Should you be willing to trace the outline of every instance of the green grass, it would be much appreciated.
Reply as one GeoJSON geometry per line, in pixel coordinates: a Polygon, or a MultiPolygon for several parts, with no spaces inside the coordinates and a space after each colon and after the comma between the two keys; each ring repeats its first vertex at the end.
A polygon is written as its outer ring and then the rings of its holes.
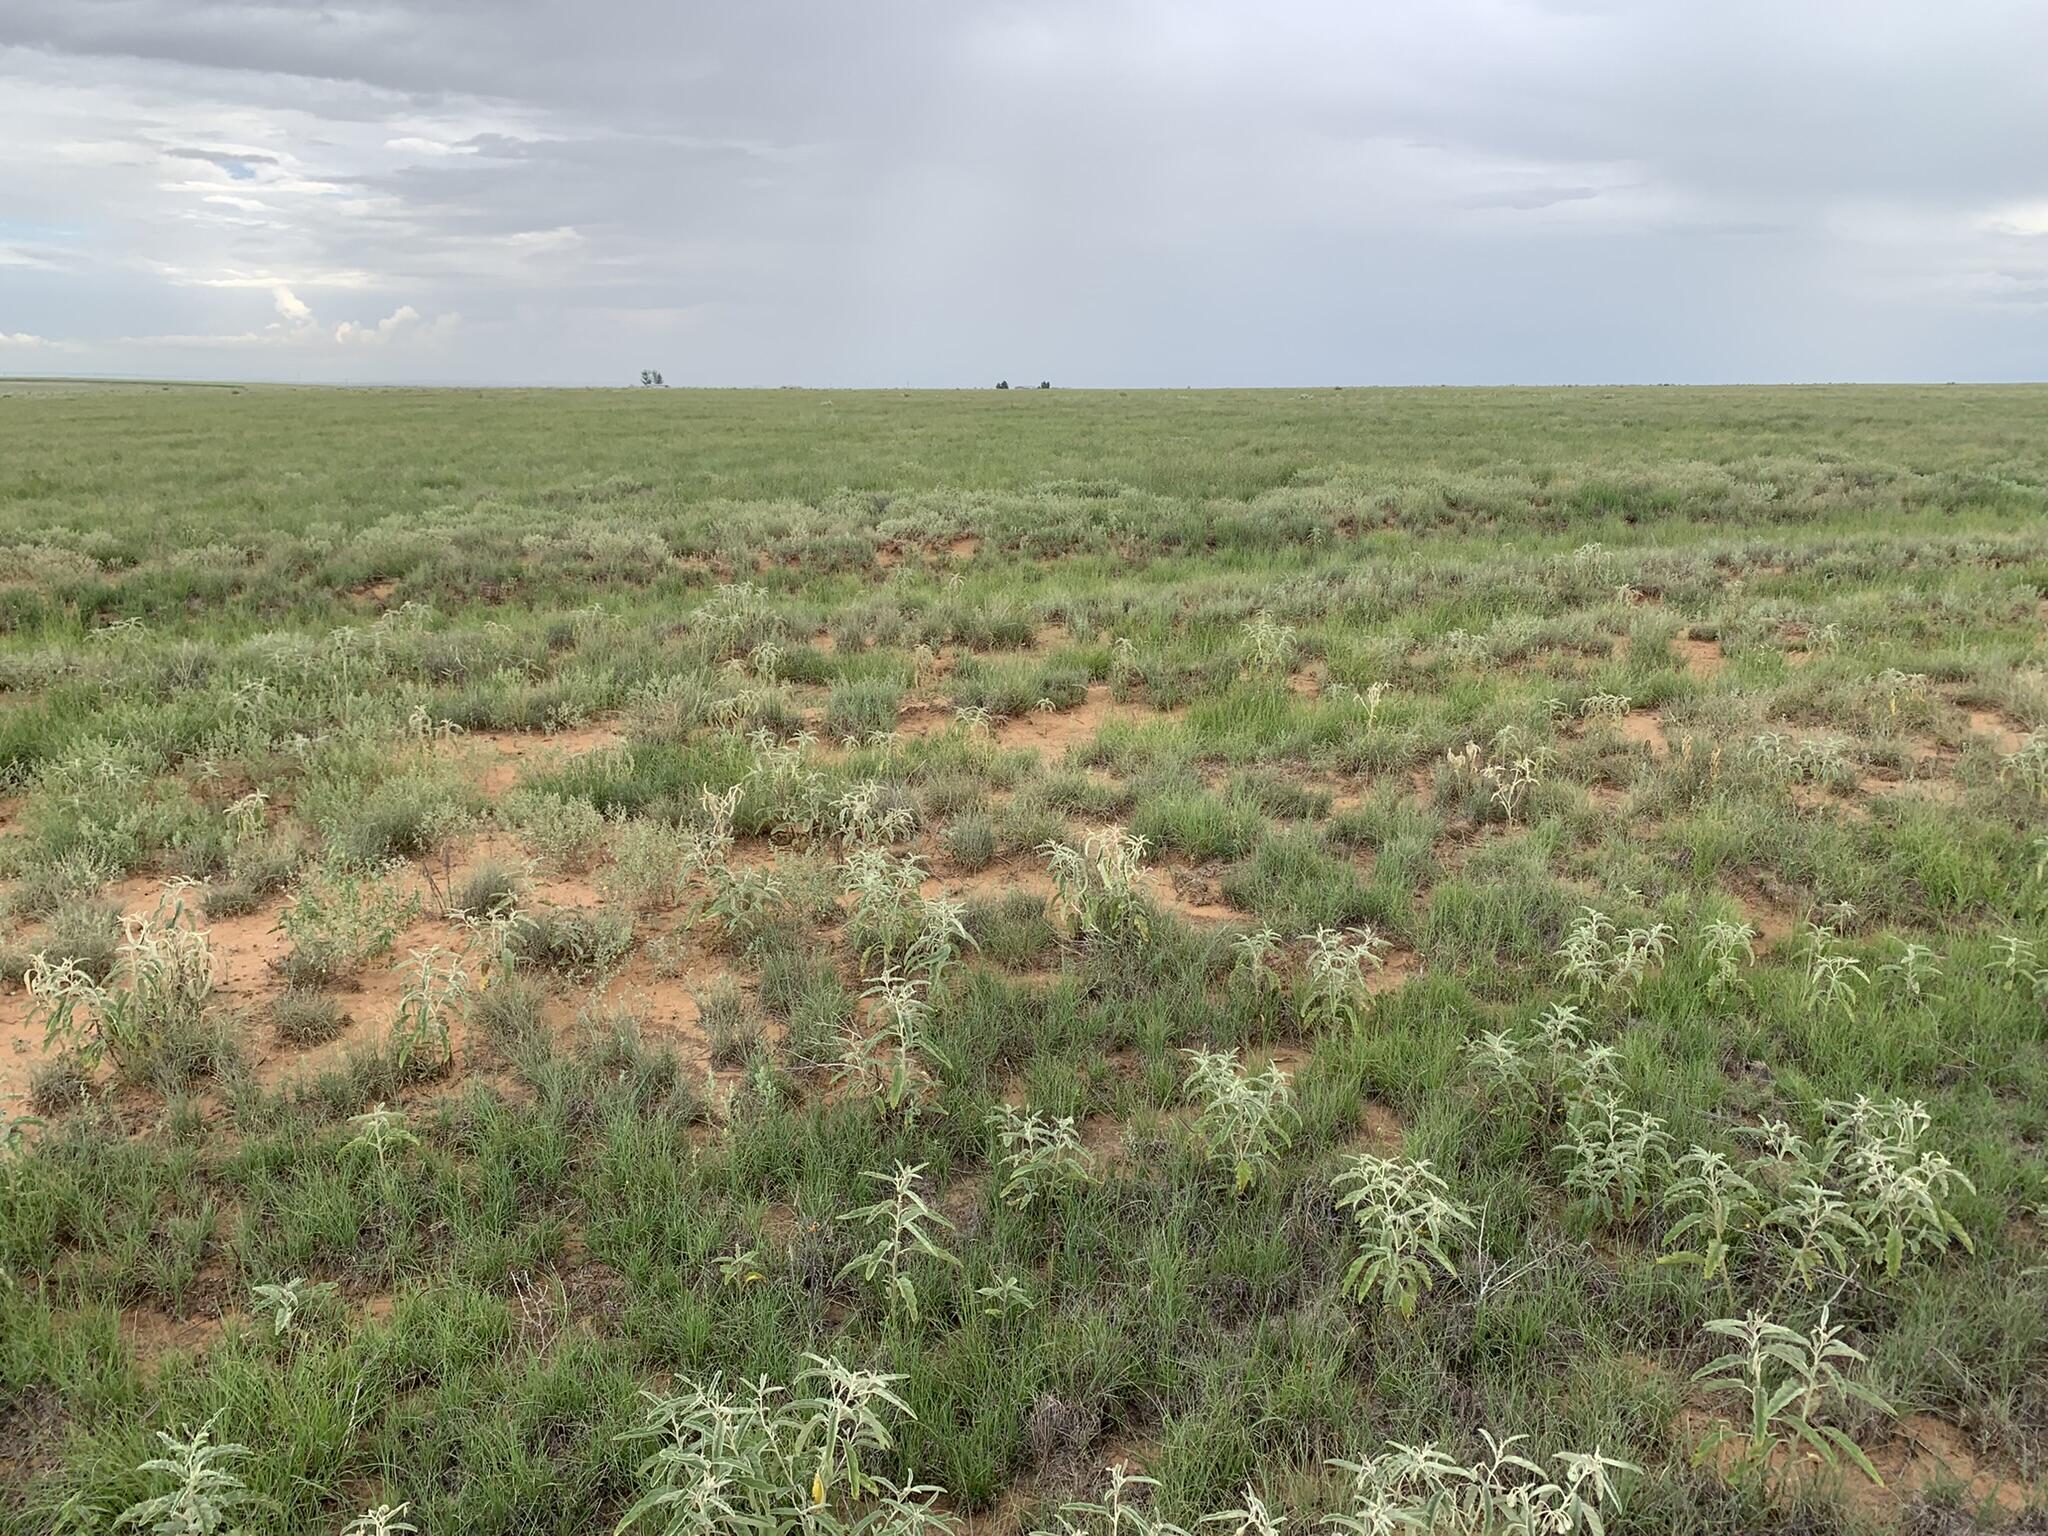
{"type": "MultiPolygon", "coordinates": [[[[1627,1461],[1615,1531],[1966,1530],[1953,1494],[1902,1465],[1896,1416],[1825,1393],[1816,1415],[1898,1473],[1881,1494],[1694,1457],[1714,1418],[1744,1409],[1690,1379],[1723,1349],[1705,1325],[1758,1310],[1805,1331],[1826,1305],[1896,1415],[1938,1418],[1984,1469],[2039,1486],[2048,1445],[2048,809],[2023,738],[2047,727],[2048,391],[2020,388],[918,394],[205,389],[0,389],[0,901],[9,920],[0,1060],[0,1164],[0,1534],[97,1530],[170,1485],[137,1467],[196,1426],[233,1445],[249,1530],[329,1534],[382,1502],[434,1535],[609,1531],[655,1483],[644,1394],[802,1384],[812,1355],[898,1378],[863,1471],[943,1488],[935,1513],[1001,1536],[1100,1493],[1112,1457],[1158,1480],[1140,1521],[1193,1522],[1258,1496],[1298,1531],[1351,1504],[1341,1459],[1429,1441],[1469,1465],[1501,1434],[1539,1461],[1592,1448],[1627,1461]],[[1925,1103],[1908,1163],[1955,1225],[1796,1267],[1780,1207],[1805,1168],[1874,1221],[1834,1108],[1862,1097],[1925,1103]],[[154,988],[151,954],[120,928],[174,880],[212,941],[217,985],[194,1006],[154,988]],[[1340,1207],[1356,1155],[1429,1160],[1450,1211],[1435,1257],[1401,1237],[1414,1207],[1340,1207]],[[1085,1177],[1048,1179],[1026,1204],[995,1128],[1069,1116],[1085,1177]],[[1718,1261],[1678,1162],[1697,1146],[1760,1190],[1718,1261]],[[931,1213],[893,1255],[867,1208],[900,1164],[931,1213]],[[414,953],[463,974],[437,1005],[453,1060],[420,1048],[414,953]],[[1639,1112],[1662,1123],[1626,1180],[1591,1157],[1639,1112]],[[297,1279],[306,1303],[281,1333],[253,1293],[297,1279]],[[1112,828],[1147,840],[1133,880],[1100,856],[1112,828]],[[76,996],[49,1039],[25,979],[76,996]],[[1380,959],[1313,969],[1372,930],[1380,959]],[[1715,950],[1715,922],[1749,923],[1747,949],[1715,950]],[[1812,1150],[1767,1157],[1774,1120],[1812,1150]]],[[[913,1529],[931,1516],[835,1480],[822,1506],[787,1468],[760,1485],[774,1520],[913,1529]]]]}

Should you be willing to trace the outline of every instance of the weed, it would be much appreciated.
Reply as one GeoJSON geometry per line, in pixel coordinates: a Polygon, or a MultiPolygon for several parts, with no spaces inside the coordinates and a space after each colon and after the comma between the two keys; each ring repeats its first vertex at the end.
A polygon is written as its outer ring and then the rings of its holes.
{"type": "Polygon", "coordinates": [[[1139,869],[1148,847],[1146,838],[1115,829],[1088,835],[1080,851],[1069,844],[1048,842],[1037,850],[1046,860],[1057,894],[1057,904],[1076,938],[1113,944],[1132,940],[1143,942],[1150,937],[1150,912],[1141,891],[1139,869]]]}
{"type": "Polygon", "coordinates": [[[1377,1456],[1328,1463],[1349,1478],[1347,1503],[1323,1522],[1345,1536],[1391,1536],[1404,1530],[1426,1533],[1542,1533],[1546,1536],[1604,1536],[1607,1515],[1621,1506],[1618,1473],[1639,1473],[1641,1468],[1599,1452],[1558,1452],[1552,1459],[1558,1471],[1550,1473],[1515,1449],[1526,1437],[1495,1438],[1490,1431],[1480,1431],[1490,1454],[1482,1461],[1463,1463],[1429,1443],[1417,1447],[1392,1442],[1377,1456]]]}
{"type": "Polygon", "coordinates": [[[343,1152],[374,1160],[379,1185],[388,1198],[393,1184],[392,1162],[394,1157],[419,1144],[419,1138],[409,1129],[403,1111],[389,1109],[382,1101],[370,1110],[351,1118],[349,1123],[356,1128],[356,1134],[344,1144],[343,1152]]]}
{"type": "Polygon", "coordinates": [[[2036,731],[2029,734],[2015,750],[2003,756],[2000,762],[2001,773],[2038,801],[2048,802],[2048,732],[2036,731]]]}
{"type": "Polygon", "coordinates": [[[1428,1160],[1406,1161],[1352,1153],[1333,1182],[1339,1209],[1350,1212],[1359,1250],[1344,1274],[1344,1288],[1363,1302],[1377,1293],[1380,1304],[1403,1317],[1412,1315],[1421,1296],[1433,1287],[1438,1273],[1455,1276],[1457,1270],[1447,1250],[1459,1232],[1475,1226],[1472,1211],[1453,1197],[1428,1160]]]}
{"type": "Polygon", "coordinates": [[[76,1059],[88,1075],[107,1060],[132,1079],[164,1060],[175,1041],[195,1030],[214,987],[214,957],[205,933],[186,925],[181,903],[160,901],[153,913],[124,916],[122,943],[112,981],[102,986],[70,959],[54,961],[39,953],[31,963],[25,982],[31,999],[30,1021],[43,1024],[46,1048],[76,1059]]]}
{"type": "Polygon", "coordinates": [[[1255,668],[1267,672],[1284,672],[1291,666],[1297,645],[1297,635],[1292,627],[1274,620],[1269,614],[1262,610],[1244,624],[1244,633],[1252,648],[1255,668]]]}
{"type": "Polygon", "coordinates": [[[1603,1094],[1574,1108],[1567,1122],[1567,1140],[1557,1149],[1566,1166],[1565,1189],[1609,1217],[1629,1221],[1668,1183],[1672,1167],[1671,1144],[1661,1117],[1620,1104],[1612,1096],[1603,1094]]]}
{"type": "Polygon", "coordinates": [[[1842,1330],[1831,1326],[1825,1305],[1814,1328],[1803,1332],[1755,1312],[1742,1319],[1716,1319],[1706,1324],[1707,1333],[1732,1341],[1737,1347],[1698,1370],[1693,1379],[1710,1389],[1742,1399],[1746,1423],[1723,1426],[1698,1447],[1695,1459],[1703,1459],[1732,1440],[1740,1450],[1735,1466],[1740,1476],[1768,1480],[1781,1476],[1796,1455],[1810,1452],[1831,1468],[1845,1458],[1874,1483],[1882,1482],[1866,1454],[1843,1429],[1823,1419],[1827,1411],[1853,1401],[1890,1415],[1892,1408],[1874,1390],[1849,1376],[1847,1368],[1864,1363],[1864,1356],[1841,1339],[1842,1330]]]}
{"type": "Polygon", "coordinates": [[[441,950],[413,951],[407,968],[409,975],[388,1037],[394,1069],[402,1080],[442,1072],[454,1063],[449,1024],[450,1015],[469,997],[472,984],[467,970],[457,956],[441,950]]]}
{"type": "Polygon", "coordinates": [[[992,1114],[989,1123],[1002,1150],[1001,1200],[1019,1210],[1026,1210],[1042,1198],[1055,1199],[1092,1181],[1095,1172],[1071,1117],[1052,1117],[1003,1105],[992,1114]]]}
{"type": "Polygon", "coordinates": [[[1359,928],[1347,934],[1321,927],[1300,937],[1309,945],[1296,995],[1296,1009],[1305,1027],[1311,1030],[1357,1027],[1362,1021],[1368,994],[1364,979],[1366,972],[1384,970],[1387,941],[1370,928],[1359,928]]]}
{"type": "Polygon", "coordinates": [[[863,1172],[862,1178],[885,1186],[889,1192],[881,1200],[845,1213],[844,1222],[876,1229],[879,1235],[874,1245],[848,1262],[839,1275],[856,1274],[883,1292],[891,1321],[906,1317],[911,1324],[919,1322],[919,1298],[912,1270],[919,1256],[957,1267],[961,1261],[941,1246],[933,1230],[951,1230],[952,1223],[931,1209],[917,1188],[925,1166],[898,1164],[892,1173],[863,1172]]]}
{"type": "Polygon", "coordinates": [[[1820,1154],[1820,1167],[1845,1181],[1850,1213],[1869,1238],[1870,1256],[1895,1278],[1908,1258],[1957,1243],[1970,1252],[1974,1244],[1950,1204],[1956,1191],[1974,1192],[1974,1184],[1942,1153],[1923,1146],[1930,1121],[1924,1105],[1901,1100],[1877,1101],[1861,1097],[1851,1102],[1830,1102],[1823,1107],[1831,1128],[1820,1154]]]}
{"type": "Polygon", "coordinates": [[[1926,1000],[1931,984],[1941,977],[1940,956],[1928,946],[1916,942],[1900,941],[1899,950],[1895,958],[1880,965],[1878,972],[1879,984],[1916,1003],[1926,1000]]]}
{"type": "Polygon", "coordinates": [[[0,868],[17,994],[0,1095],[29,1093],[43,1125],[0,1099],[0,1529],[94,1536],[177,1485],[149,1432],[207,1418],[249,1452],[214,1464],[257,1495],[216,1522],[258,1531],[455,1536],[514,1530],[936,1536],[968,1523],[1100,1536],[1587,1532],[1630,1525],[1713,1535],[1855,1523],[1790,1414],[1872,1447],[1883,1416],[1814,1382],[1820,1305],[1856,1327],[1835,1367],[1954,1425],[1982,1472],[2042,1451],[2041,1040],[2048,906],[2037,727],[2044,453],[2027,390],[1417,392],[975,395],[222,391],[15,382],[0,387],[0,537],[16,579],[0,584],[0,868]],[[1755,1309],[1807,1341],[1763,1340],[1764,1435],[1742,1370],[1688,1387],[1701,1326],[1755,1309]],[[1704,1389],[1738,1418],[1728,1489],[1669,1454],[1704,1389]],[[205,902],[132,951],[116,913],[162,876],[203,883],[205,902]],[[1170,918],[1158,860],[1217,889],[1243,923],[1170,918]],[[248,1326],[157,1364],[158,1335],[239,1307],[248,1326]],[[986,870],[967,906],[926,896],[933,870],[986,870]],[[1435,1162],[1347,1161],[1353,1127],[1435,1162]],[[245,1041],[265,1070],[190,1082],[245,1041]],[[505,833],[455,847],[486,806],[505,833]],[[260,933],[286,907],[304,935],[260,933]]]}
{"type": "Polygon", "coordinates": [[[1836,936],[1832,928],[1824,924],[1809,923],[1804,936],[1807,1006],[1817,1016],[1838,1012],[1847,1015],[1853,1011],[1857,996],[1857,984],[1868,984],[1868,974],[1854,956],[1834,947],[1836,936]]]}
{"type": "Polygon", "coordinates": [[[419,912],[418,896],[398,890],[391,870],[374,873],[342,865],[327,865],[302,876],[276,926],[292,947],[283,967],[295,985],[328,984],[350,976],[371,960],[389,951],[399,931],[419,912]]]}
{"type": "MultiPolygon", "coordinates": [[[[712,1529],[801,1530],[848,1533],[865,1527],[853,1518],[862,1501],[879,1494],[885,1503],[920,1502],[924,1489],[899,1490],[862,1464],[894,1449],[889,1419],[910,1415],[895,1389],[903,1377],[849,1368],[833,1358],[806,1355],[810,1368],[798,1375],[795,1393],[771,1386],[764,1378],[730,1387],[717,1375],[702,1383],[682,1382],[665,1395],[648,1394],[644,1425],[622,1438],[654,1447],[636,1470],[642,1492],[618,1524],[622,1532],[647,1525],[671,1535],[712,1529]]],[[[884,1529],[913,1529],[890,1520],[884,1529]]]]}
{"type": "Polygon", "coordinates": [[[1737,988],[1744,968],[1755,964],[1754,941],[1757,935],[1752,924],[1717,920],[1702,925],[1699,952],[1705,972],[1705,985],[1708,995],[1715,998],[1724,998],[1737,988]]]}
{"type": "Polygon", "coordinates": [[[133,1526],[147,1529],[154,1536],[211,1536],[227,1530],[231,1511],[256,1502],[240,1477],[228,1469],[228,1464],[252,1455],[245,1445],[213,1442],[210,1424],[181,1433],[157,1432],[163,1455],[140,1462],[137,1472],[171,1482],[169,1490],[125,1508],[114,1522],[116,1528],[133,1526]]]}
{"type": "Polygon", "coordinates": [[[604,848],[608,830],[607,820],[595,804],[586,798],[524,789],[505,798],[500,815],[518,830],[544,867],[567,873],[578,873],[588,869],[604,848]]]}
{"type": "Polygon", "coordinates": [[[838,1077],[860,1086],[884,1113],[914,1119],[920,1103],[928,1096],[933,1082],[925,1061],[945,1063],[927,1035],[931,1009],[924,981],[885,971],[872,981],[864,996],[875,1004],[874,1012],[879,1021],[872,1033],[864,1034],[847,1025],[838,1077]]]}
{"type": "Polygon", "coordinates": [[[251,1289],[252,1310],[269,1317],[273,1336],[280,1338],[291,1332],[298,1315],[312,1303],[333,1295],[335,1288],[331,1283],[314,1285],[298,1275],[282,1282],[259,1284],[251,1289]]]}
{"type": "Polygon", "coordinates": [[[1299,1121],[1288,1076],[1274,1063],[1254,1073],[1239,1062],[1237,1050],[1209,1051],[1187,1050],[1189,1066],[1186,1088],[1187,1101],[1197,1109],[1197,1128],[1214,1157],[1231,1165],[1237,1191],[1244,1192],[1269,1170],[1292,1141],[1299,1121]]]}
{"type": "Polygon", "coordinates": [[[1663,922],[1621,930],[1597,909],[1582,907],[1557,951],[1559,981],[1576,988],[1582,999],[1593,998],[1625,1002],[1639,986],[1650,966],[1660,961],[1674,934],[1663,922]]]}
{"type": "Polygon", "coordinates": [[[341,1536],[416,1536],[418,1528],[403,1518],[410,1508],[409,1502],[395,1505],[377,1505],[351,1520],[342,1530],[341,1536]]]}
{"type": "Polygon", "coordinates": [[[1675,1161],[1671,1180],[1660,1196],[1664,1209],[1675,1218],[1663,1237],[1666,1248],[1677,1250],[1660,1259],[1661,1263],[1698,1265],[1703,1280],[1727,1279],[1731,1245],[1756,1224],[1762,1214],[1762,1197],[1756,1186],[1737,1172],[1725,1156],[1696,1146],[1675,1161]]]}

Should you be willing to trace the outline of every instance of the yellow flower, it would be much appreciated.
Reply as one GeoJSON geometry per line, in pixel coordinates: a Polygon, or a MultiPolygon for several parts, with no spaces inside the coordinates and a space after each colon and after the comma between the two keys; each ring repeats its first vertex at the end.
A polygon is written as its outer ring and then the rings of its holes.
{"type": "Polygon", "coordinates": [[[814,1474],[811,1494],[814,1505],[822,1505],[825,1501],[825,1487],[821,1472],[814,1474]]]}

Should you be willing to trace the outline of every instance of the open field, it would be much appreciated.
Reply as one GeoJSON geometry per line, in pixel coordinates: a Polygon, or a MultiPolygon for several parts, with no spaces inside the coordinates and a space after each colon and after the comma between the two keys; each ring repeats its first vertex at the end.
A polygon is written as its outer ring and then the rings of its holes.
{"type": "Polygon", "coordinates": [[[1227,1536],[1339,1530],[1757,1532],[2048,1530],[2048,388],[834,394],[358,392],[0,384],[0,1533],[94,1532],[186,1483],[157,1432],[235,1445],[225,1530],[327,1534],[386,1504],[427,1534],[765,1531],[1161,1534],[1219,1514],[1227,1536]]]}

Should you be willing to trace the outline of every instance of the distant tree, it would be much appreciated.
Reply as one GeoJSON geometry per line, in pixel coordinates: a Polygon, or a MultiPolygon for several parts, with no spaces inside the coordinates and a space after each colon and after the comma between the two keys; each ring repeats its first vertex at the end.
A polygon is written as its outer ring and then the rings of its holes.
{"type": "Polygon", "coordinates": [[[640,386],[645,387],[665,387],[665,383],[662,373],[658,370],[643,370],[640,375],[640,386]]]}
{"type": "Polygon", "coordinates": [[[1041,390],[1048,390],[1052,387],[1049,381],[1042,381],[1038,387],[1041,390]]]}
{"type": "Polygon", "coordinates": [[[995,387],[999,390],[1008,390],[1010,387],[1006,379],[999,382],[995,387]]]}

